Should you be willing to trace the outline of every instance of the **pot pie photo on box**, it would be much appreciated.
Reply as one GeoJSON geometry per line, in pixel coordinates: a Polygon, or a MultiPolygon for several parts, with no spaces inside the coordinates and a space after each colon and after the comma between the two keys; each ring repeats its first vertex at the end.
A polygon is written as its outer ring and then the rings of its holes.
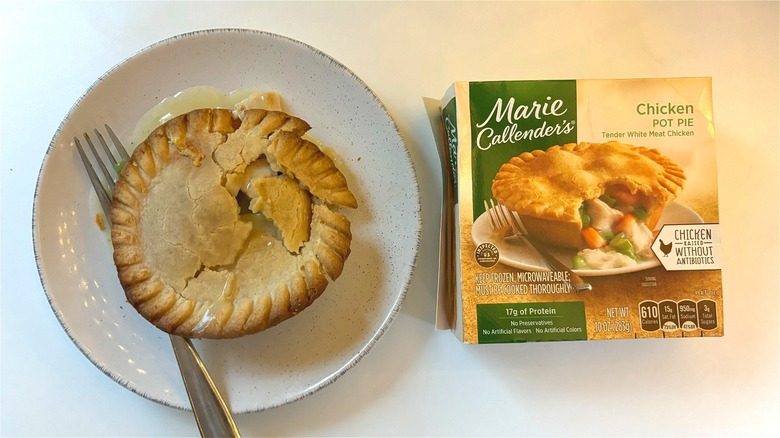
{"type": "Polygon", "coordinates": [[[288,319],[307,307],[322,294],[329,282],[339,277],[350,252],[351,237],[350,223],[337,207],[357,208],[357,202],[333,159],[303,135],[311,128],[305,121],[280,111],[245,108],[235,114],[229,109],[199,109],[174,118],[155,129],[134,151],[115,185],[111,215],[115,265],[128,300],[149,322],[169,333],[196,338],[233,338],[261,331],[288,319]]]}
{"type": "Polygon", "coordinates": [[[519,214],[530,235],[547,244],[579,251],[573,259],[573,268],[610,268],[635,264],[639,260],[652,257],[651,247],[654,237],[653,230],[665,208],[683,189],[685,174],[679,166],[656,150],[612,141],[605,143],[572,143],[520,154],[501,166],[493,181],[492,192],[497,201],[519,214]]]}
{"type": "Polygon", "coordinates": [[[724,336],[716,155],[711,78],[687,78],[567,79],[471,81],[454,81],[439,100],[426,101],[441,160],[444,190],[437,301],[437,329],[449,329],[460,341],[471,344],[724,336]]]}

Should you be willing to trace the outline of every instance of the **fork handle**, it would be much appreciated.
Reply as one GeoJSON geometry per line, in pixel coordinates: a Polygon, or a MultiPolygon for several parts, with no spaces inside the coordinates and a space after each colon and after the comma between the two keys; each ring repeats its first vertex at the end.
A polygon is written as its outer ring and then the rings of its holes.
{"type": "Polygon", "coordinates": [[[241,437],[229,410],[225,402],[220,395],[203,362],[189,339],[183,337],[171,335],[170,337],[173,348],[182,376],[197,425],[202,437],[241,437]]]}

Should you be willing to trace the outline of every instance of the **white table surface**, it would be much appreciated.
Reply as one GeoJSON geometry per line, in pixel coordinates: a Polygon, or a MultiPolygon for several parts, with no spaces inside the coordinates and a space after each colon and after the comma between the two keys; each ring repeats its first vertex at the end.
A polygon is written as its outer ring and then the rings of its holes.
{"type": "Polygon", "coordinates": [[[303,400],[264,412],[238,415],[237,424],[245,436],[638,435],[766,435],[779,430],[780,399],[778,339],[778,147],[778,3],[453,3],[13,3],[4,3],[1,19],[0,136],[2,147],[2,387],[0,435],[7,436],[192,436],[198,433],[191,414],[156,404],[128,391],[98,370],[74,345],[56,320],[42,289],[33,255],[31,226],[32,198],[41,161],[57,126],[77,98],[106,70],[149,44],[183,32],[216,27],[254,28],[288,36],[319,48],[352,69],[375,91],[395,118],[411,152],[421,186],[423,230],[419,256],[406,301],[391,328],[366,358],[333,384],[303,400]],[[441,179],[437,155],[421,97],[439,97],[454,80],[657,77],[668,76],[712,76],[718,149],[726,335],[720,338],[469,346],[460,344],[450,333],[433,330],[441,179]]]}

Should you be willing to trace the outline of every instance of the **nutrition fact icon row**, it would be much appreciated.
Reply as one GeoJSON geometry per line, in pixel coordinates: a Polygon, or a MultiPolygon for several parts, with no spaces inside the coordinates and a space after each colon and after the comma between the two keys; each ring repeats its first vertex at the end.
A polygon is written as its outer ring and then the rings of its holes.
{"type": "Polygon", "coordinates": [[[714,300],[702,300],[698,301],[688,300],[674,301],[670,300],[658,301],[642,301],[639,305],[639,311],[641,327],[644,331],[653,332],[658,330],[671,331],[681,330],[690,331],[699,329],[706,330],[713,330],[718,327],[717,308],[714,300]]]}

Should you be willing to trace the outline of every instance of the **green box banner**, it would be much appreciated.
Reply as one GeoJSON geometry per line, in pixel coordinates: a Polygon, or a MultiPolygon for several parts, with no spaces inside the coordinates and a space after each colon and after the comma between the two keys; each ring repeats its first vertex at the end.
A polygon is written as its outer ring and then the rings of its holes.
{"type": "Polygon", "coordinates": [[[512,157],[535,150],[545,150],[554,145],[561,145],[577,141],[577,89],[575,80],[552,80],[548,81],[498,81],[470,83],[470,114],[474,218],[479,217],[484,211],[483,201],[492,197],[491,189],[492,181],[500,167],[512,157]]]}
{"type": "Polygon", "coordinates": [[[584,302],[549,302],[547,303],[527,303],[483,304],[477,305],[477,326],[479,343],[501,343],[546,341],[587,340],[587,331],[584,302]]]}

